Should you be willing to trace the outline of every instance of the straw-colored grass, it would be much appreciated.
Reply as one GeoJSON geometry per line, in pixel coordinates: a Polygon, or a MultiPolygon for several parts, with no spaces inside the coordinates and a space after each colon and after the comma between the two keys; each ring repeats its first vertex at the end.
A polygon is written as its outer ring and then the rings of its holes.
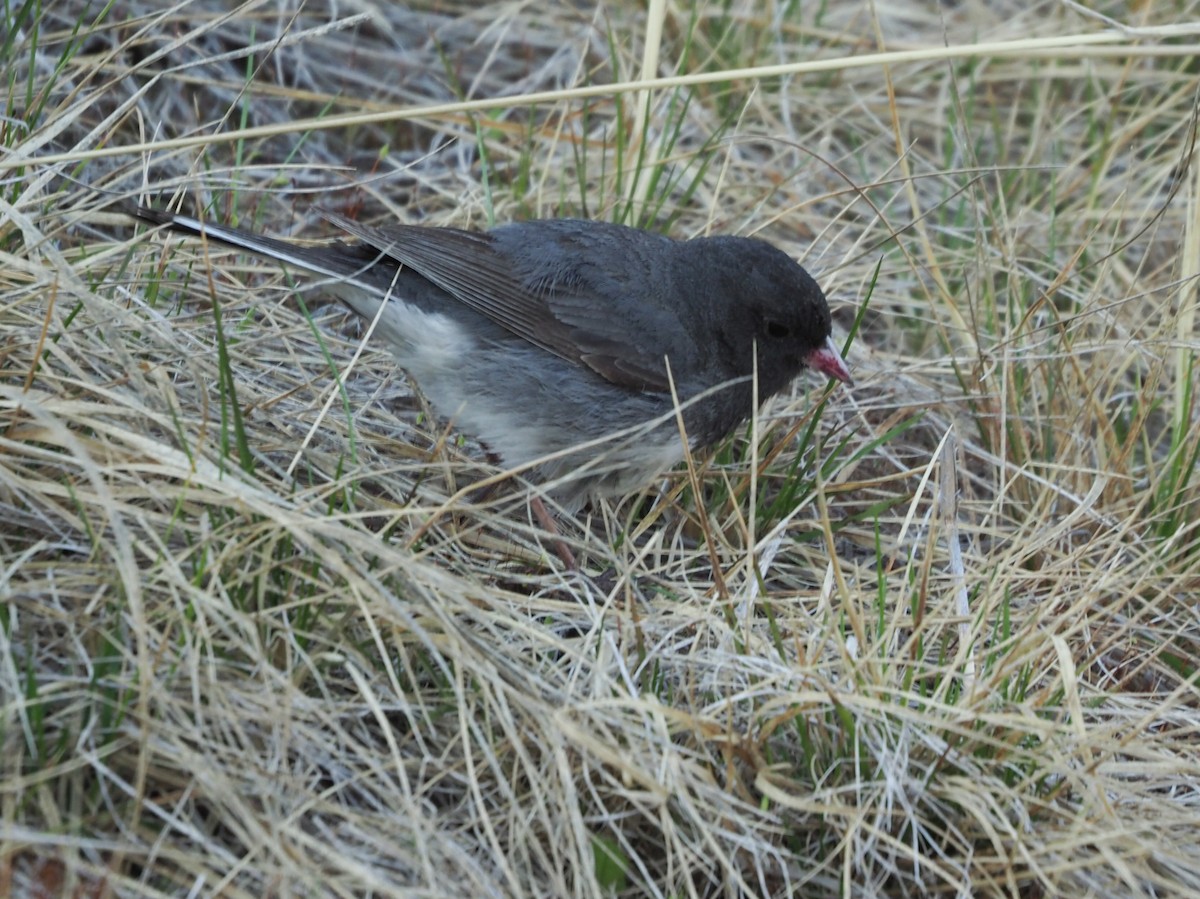
{"type": "Polygon", "coordinates": [[[0,896],[1174,896],[1200,893],[1200,600],[1196,290],[1200,261],[1200,169],[1195,155],[1200,3],[1111,3],[1102,16],[1073,3],[603,4],[353,4],[193,3],[3,5],[0,222],[0,896]],[[576,215],[661,227],[674,235],[757,232],[792,252],[825,286],[858,383],[848,390],[805,377],[718,451],[631,498],[562,523],[583,572],[566,572],[511,478],[484,499],[473,487],[499,474],[477,445],[430,412],[385,351],[305,279],[253,258],[131,226],[111,200],[137,195],[299,240],[334,237],[316,205],[362,218],[478,227],[522,217],[576,215]]]}

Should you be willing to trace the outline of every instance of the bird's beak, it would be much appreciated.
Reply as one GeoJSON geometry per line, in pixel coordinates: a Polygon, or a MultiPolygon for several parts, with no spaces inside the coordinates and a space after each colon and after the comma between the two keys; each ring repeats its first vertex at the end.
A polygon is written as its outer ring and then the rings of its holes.
{"type": "Polygon", "coordinates": [[[854,385],[847,365],[832,338],[827,336],[825,344],[809,353],[804,360],[805,364],[811,368],[850,386],[854,385]]]}

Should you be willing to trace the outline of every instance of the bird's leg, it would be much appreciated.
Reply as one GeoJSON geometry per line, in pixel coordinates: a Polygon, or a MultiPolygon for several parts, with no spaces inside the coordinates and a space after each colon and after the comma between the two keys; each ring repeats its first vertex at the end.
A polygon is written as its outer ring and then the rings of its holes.
{"type": "MultiPolygon", "coordinates": [[[[539,495],[533,494],[531,500],[531,509],[536,520],[551,537],[554,547],[554,551],[569,571],[579,571],[578,565],[573,553],[562,538],[560,529],[539,495]]],[[[482,444],[485,455],[489,462],[498,467],[503,467],[503,459],[486,445],[482,444]]],[[[479,502],[486,500],[496,488],[495,482],[475,492],[474,499],[479,502]]]]}
{"type": "Polygon", "coordinates": [[[531,509],[536,519],[552,538],[555,552],[566,567],[568,571],[579,571],[578,565],[573,553],[562,537],[556,522],[539,495],[534,494],[531,499],[531,509]]]}

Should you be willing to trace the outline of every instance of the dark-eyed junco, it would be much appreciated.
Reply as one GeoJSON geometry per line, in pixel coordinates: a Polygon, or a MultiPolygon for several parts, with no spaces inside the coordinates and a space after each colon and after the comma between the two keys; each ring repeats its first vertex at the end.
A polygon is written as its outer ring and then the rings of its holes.
{"type": "Polygon", "coordinates": [[[514,467],[551,456],[534,470],[535,479],[569,512],[593,498],[629,493],[684,457],[675,411],[677,398],[688,443],[694,451],[711,446],[751,414],[757,353],[757,396],[763,400],[782,390],[806,366],[849,384],[850,372],[833,341],[827,300],[813,278],[785,253],[762,240],[723,236],[678,241],[639,229],[594,221],[540,220],[504,225],[485,232],[403,225],[369,227],[326,212],[325,216],[360,242],[316,247],[301,246],[169,212],[130,206],[125,210],[137,218],[236,247],[329,278],[323,288],[365,319],[373,319],[384,304],[375,330],[440,413],[514,467]]]}

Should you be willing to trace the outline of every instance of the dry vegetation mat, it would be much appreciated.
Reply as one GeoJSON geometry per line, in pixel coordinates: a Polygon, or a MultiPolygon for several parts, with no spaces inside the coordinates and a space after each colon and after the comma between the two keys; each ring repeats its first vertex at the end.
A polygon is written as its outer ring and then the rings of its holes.
{"type": "Polygon", "coordinates": [[[334,4],[13,2],[0,5],[0,66],[6,93],[0,157],[0,896],[1176,896],[1200,892],[1200,499],[1196,306],[1200,251],[1200,169],[1196,155],[1200,3],[985,2],[889,4],[858,2],[334,4]],[[135,197],[296,240],[334,238],[321,207],[357,219],[474,227],[533,217],[574,216],[635,224],[683,237],[714,233],[762,235],[801,261],[824,286],[857,384],[847,390],[806,375],[718,448],[637,494],[562,522],[581,570],[567,571],[529,510],[530,491],[428,407],[385,350],[312,281],[250,257],[130,224],[114,203],[135,197]]]}

